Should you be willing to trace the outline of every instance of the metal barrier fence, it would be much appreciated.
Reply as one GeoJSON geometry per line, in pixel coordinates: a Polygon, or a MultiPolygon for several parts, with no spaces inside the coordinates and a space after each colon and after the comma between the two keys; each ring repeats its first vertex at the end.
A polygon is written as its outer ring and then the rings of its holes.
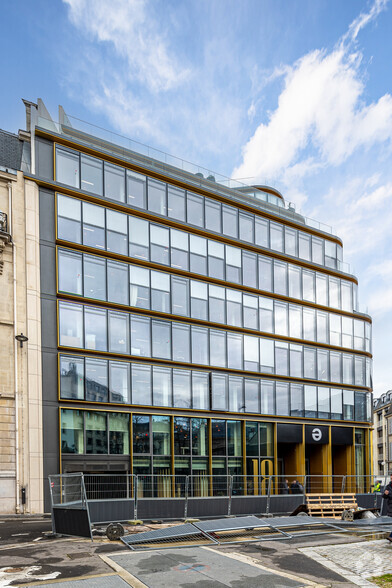
{"type": "Polygon", "coordinates": [[[85,488],[84,477],[82,473],[61,475],[63,474],[49,476],[49,481],[51,501],[52,527],[54,533],[87,537],[92,538],[91,529],[90,510],[85,488]]]}
{"type": "Polygon", "coordinates": [[[88,511],[91,522],[100,523],[138,519],[172,519],[177,518],[256,514],[288,514],[304,502],[304,493],[356,493],[358,505],[366,507],[381,505],[381,493],[372,492],[379,477],[369,476],[323,476],[319,475],[297,476],[246,476],[242,475],[226,476],[191,475],[187,476],[171,475],[91,474],[65,474],[49,477],[53,513],[55,509],[88,511]]]}

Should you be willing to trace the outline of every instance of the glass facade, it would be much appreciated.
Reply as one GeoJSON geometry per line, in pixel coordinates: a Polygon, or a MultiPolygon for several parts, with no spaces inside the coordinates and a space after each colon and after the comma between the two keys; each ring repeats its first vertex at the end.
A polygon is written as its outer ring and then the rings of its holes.
{"type": "MultiPolygon", "coordinates": [[[[356,280],[343,272],[342,247],[336,238],[311,229],[293,214],[290,218],[250,203],[260,193],[233,191],[233,199],[197,193],[197,188],[186,188],[56,144],[55,154],[56,182],[79,191],[79,197],[56,194],[56,216],[59,391],[62,457],[124,455],[139,478],[138,487],[143,496],[167,496],[173,491],[180,492],[180,476],[190,476],[190,490],[194,496],[225,495],[223,476],[233,476],[232,495],[259,492],[257,478],[284,471],[284,457],[277,423],[322,423],[347,421],[354,434],[352,461],[359,476],[366,476],[367,425],[371,420],[371,321],[358,312],[356,280]],[[162,477],[155,488],[147,478],[154,473],[162,477]],[[173,489],[165,477],[174,475],[173,489]]],[[[265,201],[276,203],[277,196],[266,194],[265,201]]]]}

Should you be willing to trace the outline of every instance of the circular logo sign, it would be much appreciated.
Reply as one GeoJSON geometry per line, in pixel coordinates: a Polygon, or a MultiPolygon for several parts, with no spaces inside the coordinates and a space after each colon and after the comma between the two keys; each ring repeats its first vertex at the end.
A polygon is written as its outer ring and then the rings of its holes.
{"type": "Polygon", "coordinates": [[[314,428],[312,431],[312,436],[313,440],[317,442],[321,440],[322,436],[322,433],[320,429],[318,428],[314,428]]]}

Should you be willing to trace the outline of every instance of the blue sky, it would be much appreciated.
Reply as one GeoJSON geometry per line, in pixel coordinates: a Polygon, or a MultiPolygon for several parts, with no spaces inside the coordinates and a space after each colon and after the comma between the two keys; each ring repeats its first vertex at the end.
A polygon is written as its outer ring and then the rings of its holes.
{"type": "Polygon", "coordinates": [[[306,215],[331,225],[344,242],[344,257],[359,278],[361,309],[373,315],[374,388],[376,396],[392,387],[389,371],[392,321],[392,98],[391,93],[392,3],[384,0],[185,0],[15,0],[3,0],[0,46],[3,57],[0,127],[15,132],[24,126],[24,110],[20,99],[42,99],[54,117],[60,103],[66,112],[229,176],[248,179],[249,184],[265,181],[275,186],[306,215]]]}

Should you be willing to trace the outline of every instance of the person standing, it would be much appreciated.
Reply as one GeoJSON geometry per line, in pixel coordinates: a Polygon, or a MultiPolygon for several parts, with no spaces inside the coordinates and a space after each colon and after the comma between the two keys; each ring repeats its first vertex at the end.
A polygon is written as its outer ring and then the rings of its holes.
{"type": "MultiPolygon", "coordinates": [[[[387,506],[387,516],[392,517],[392,474],[391,477],[390,481],[384,489],[384,491],[382,497],[386,502],[387,506]]],[[[388,541],[392,542],[392,531],[387,539],[388,541]]]]}
{"type": "Polygon", "coordinates": [[[280,494],[284,495],[288,495],[289,493],[289,486],[288,479],[285,479],[281,482],[280,487],[280,494]]]}

